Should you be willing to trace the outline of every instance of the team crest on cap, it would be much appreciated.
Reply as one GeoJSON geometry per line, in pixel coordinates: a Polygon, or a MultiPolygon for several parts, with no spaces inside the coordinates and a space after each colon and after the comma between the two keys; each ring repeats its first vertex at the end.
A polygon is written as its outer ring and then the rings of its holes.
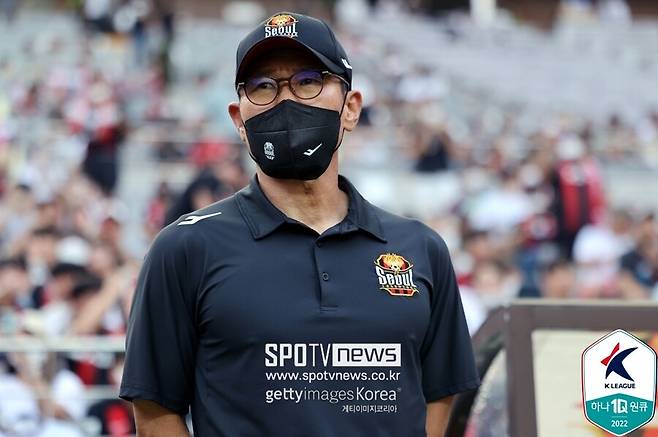
{"type": "Polygon", "coordinates": [[[271,17],[265,24],[265,37],[281,36],[285,36],[293,38],[298,36],[296,29],[297,19],[289,14],[279,14],[271,17]]]}
{"type": "Polygon", "coordinates": [[[413,273],[412,269],[413,265],[402,256],[394,253],[385,253],[378,256],[375,262],[375,269],[381,290],[387,291],[390,295],[397,296],[411,296],[419,292],[417,287],[413,281],[413,273]]]}

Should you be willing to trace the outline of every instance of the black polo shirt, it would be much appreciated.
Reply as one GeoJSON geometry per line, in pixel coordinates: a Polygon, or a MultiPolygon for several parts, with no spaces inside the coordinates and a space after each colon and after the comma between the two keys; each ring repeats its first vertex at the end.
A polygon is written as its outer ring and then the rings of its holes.
{"type": "Polygon", "coordinates": [[[182,217],[159,233],[144,260],[133,302],[127,338],[127,352],[120,396],[125,399],[149,399],[182,415],[191,407],[195,435],[237,437],[282,436],[370,436],[425,437],[426,402],[478,387],[479,382],[455,276],[446,245],[436,233],[419,221],[395,216],[369,204],[342,175],[338,186],[350,196],[347,218],[321,234],[286,216],[265,197],[255,175],[249,186],[229,198],[182,217]]]}

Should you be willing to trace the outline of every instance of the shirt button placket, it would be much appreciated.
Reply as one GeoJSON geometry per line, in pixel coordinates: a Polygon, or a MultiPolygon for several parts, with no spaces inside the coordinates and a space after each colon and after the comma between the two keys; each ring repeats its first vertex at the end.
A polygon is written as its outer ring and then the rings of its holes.
{"type": "Polygon", "coordinates": [[[330,269],[324,267],[331,266],[332,256],[325,241],[316,241],[314,249],[314,252],[319,280],[320,296],[320,310],[329,310],[334,309],[337,305],[334,287],[334,281],[331,280],[330,269]]]}

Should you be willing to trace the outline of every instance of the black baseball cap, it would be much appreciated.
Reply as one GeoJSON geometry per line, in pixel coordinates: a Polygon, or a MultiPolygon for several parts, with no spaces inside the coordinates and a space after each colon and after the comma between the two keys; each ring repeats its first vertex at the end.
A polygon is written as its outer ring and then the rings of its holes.
{"type": "Polygon", "coordinates": [[[246,66],[251,62],[273,48],[287,45],[306,49],[318,59],[328,70],[344,78],[351,89],[352,83],[352,69],[345,51],[328,25],[324,21],[306,15],[288,12],[279,12],[262,22],[239,43],[236,56],[236,62],[235,87],[239,83],[246,66]]]}

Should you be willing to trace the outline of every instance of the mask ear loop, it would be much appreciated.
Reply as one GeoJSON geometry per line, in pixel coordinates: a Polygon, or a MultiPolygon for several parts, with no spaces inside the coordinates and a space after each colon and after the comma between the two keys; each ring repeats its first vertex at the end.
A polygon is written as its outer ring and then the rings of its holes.
{"type": "MultiPolygon", "coordinates": [[[[340,112],[339,113],[339,123],[341,123],[341,119],[343,110],[345,105],[347,95],[349,92],[349,90],[347,90],[344,96],[343,101],[340,112]]],[[[340,137],[340,141],[337,145],[334,150],[334,154],[336,152],[341,145],[344,138],[344,132],[345,128],[343,127],[341,132],[339,133],[340,137]]]]}

